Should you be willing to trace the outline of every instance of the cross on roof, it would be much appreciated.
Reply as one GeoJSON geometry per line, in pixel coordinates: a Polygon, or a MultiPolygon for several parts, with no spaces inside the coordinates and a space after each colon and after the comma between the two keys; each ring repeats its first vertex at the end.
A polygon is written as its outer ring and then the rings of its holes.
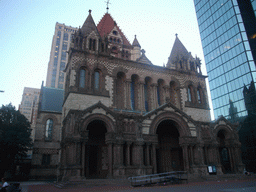
{"type": "Polygon", "coordinates": [[[107,5],[107,9],[106,7],[107,11],[108,14],[109,6],[108,8],[109,4],[112,4],[108,2],[110,1],[108,0],[106,1],[105,1],[107,5]]]}

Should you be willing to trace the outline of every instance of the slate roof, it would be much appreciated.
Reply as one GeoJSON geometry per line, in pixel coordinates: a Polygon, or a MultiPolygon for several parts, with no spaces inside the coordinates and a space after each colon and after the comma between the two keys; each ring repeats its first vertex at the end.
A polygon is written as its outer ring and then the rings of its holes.
{"type": "Polygon", "coordinates": [[[106,13],[98,24],[97,27],[99,33],[102,38],[107,35],[112,31],[115,26],[116,26],[117,29],[122,38],[123,42],[124,45],[131,46],[130,42],[129,42],[125,36],[119,28],[116,23],[113,19],[109,13],[106,13]]]}
{"type": "Polygon", "coordinates": [[[98,34],[99,34],[96,26],[91,14],[91,10],[89,10],[89,14],[83,25],[81,29],[81,33],[85,36],[89,35],[92,31],[94,31],[98,34]]]}
{"type": "Polygon", "coordinates": [[[64,96],[64,91],[63,89],[59,89],[47,87],[42,87],[41,90],[41,100],[40,111],[55,112],[62,113],[62,107],[64,96]]]}
{"type": "Polygon", "coordinates": [[[171,52],[168,63],[171,61],[171,63],[174,63],[176,61],[177,57],[183,58],[181,57],[188,58],[190,54],[189,53],[185,47],[179,39],[177,35],[176,34],[176,38],[171,52]]]}
{"type": "Polygon", "coordinates": [[[141,57],[136,60],[138,62],[150,65],[153,65],[150,60],[146,57],[144,48],[142,51],[142,53],[141,57]]]}

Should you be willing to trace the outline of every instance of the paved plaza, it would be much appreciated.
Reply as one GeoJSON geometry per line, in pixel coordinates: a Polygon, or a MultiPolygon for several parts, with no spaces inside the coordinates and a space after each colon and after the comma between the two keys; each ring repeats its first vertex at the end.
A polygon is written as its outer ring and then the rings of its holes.
{"type": "Polygon", "coordinates": [[[186,184],[164,185],[157,185],[146,187],[132,187],[126,184],[122,184],[113,186],[98,186],[94,187],[84,186],[76,186],[70,187],[63,189],[56,188],[53,184],[45,182],[25,182],[21,183],[22,188],[24,192],[52,192],[50,191],[59,192],[78,192],[87,191],[94,192],[103,191],[138,192],[159,192],[165,192],[169,191],[174,192],[256,192],[256,178],[249,178],[245,180],[232,180],[216,181],[194,182],[186,184]]]}

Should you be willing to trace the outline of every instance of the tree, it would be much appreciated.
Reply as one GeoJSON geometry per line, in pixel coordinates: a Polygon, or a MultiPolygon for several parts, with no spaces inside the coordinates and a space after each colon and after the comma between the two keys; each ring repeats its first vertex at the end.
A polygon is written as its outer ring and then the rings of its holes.
{"type": "Polygon", "coordinates": [[[12,169],[15,165],[15,160],[19,159],[23,157],[26,157],[26,153],[28,149],[32,147],[32,140],[30,136],[31,134],[30,123],[27,118],[23,115],[10,104],[5,106],[3,104],[0,110],[0,176],[3,176],[4,172],[12,169]]]}

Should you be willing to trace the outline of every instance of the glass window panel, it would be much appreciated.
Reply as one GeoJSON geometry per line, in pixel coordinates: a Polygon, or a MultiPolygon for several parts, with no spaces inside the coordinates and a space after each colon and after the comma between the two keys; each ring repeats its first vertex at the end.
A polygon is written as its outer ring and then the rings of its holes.
{"type": "Polygon", "coordinates": [[[94,88],[97,90],[99,90],[99,72],[96,71],[94,75],[94,88]]]}
{"type": "Polygon", "coordinates": [[[246,54],[247,52],[247,56],[249,61],[253,60],[252,54],[251,51],[247,51],[246,54]]]}
{"type": "Polygon", "coordinates": [[[246,32],[242,32],[242,37],[244,41],[247,41],[248,39],[246,32]]]}
{"type": "Polygon", "coordinates": [[[80,76],[79,87],[80,87],[84,88],[85,86],[85,75],[86,71],[83,69],[81,69],[80,72],[80,76]]]}
{"type": "MultiPolygon", "coordinates": [[[[252,72],[252,76],[255,83],[256,80],[256,72],[252,72]]],[[[251,81],[252,79],[251,78],[247,78],[251,81]]]]}
{"type": "Polygon", "coordinates": [[[255,65],[256,64],[252,61],[250,62],[249,63],[251,71],[255,71],[256,70],[255,65]]]}
{"type": "Polygon", "coordinates": [[[46,126],[45,139],[47,140],[51,140],[52,139],[52,135],[53,121],[52,119],[48,119],[46,122],[46,126]]]}

